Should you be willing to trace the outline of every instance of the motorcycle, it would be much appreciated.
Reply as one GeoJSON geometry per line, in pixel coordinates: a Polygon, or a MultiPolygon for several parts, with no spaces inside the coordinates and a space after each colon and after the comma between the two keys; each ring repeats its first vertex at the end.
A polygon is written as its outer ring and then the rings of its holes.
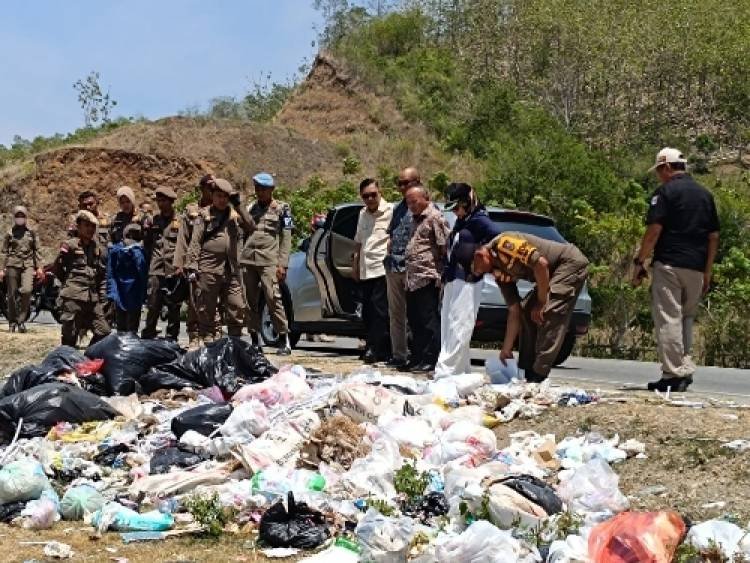
{"type": "MultiPolygon", "coordinates": [[[[60,322],[61,312],[58,305],[58,297],[61,287],[61,283],[54,273],[52,264],[43,267],[44,278],[40,278],[34,277],[33,287],[30,302],[30,306],[29,317],[26,322],[33,322],[39,315],[43,311],[49,311],[56,322],[60,322]]],[[[6,282],[4,279],[0,284],[0,315],[7,318],[7,289],[6,282]]]]}

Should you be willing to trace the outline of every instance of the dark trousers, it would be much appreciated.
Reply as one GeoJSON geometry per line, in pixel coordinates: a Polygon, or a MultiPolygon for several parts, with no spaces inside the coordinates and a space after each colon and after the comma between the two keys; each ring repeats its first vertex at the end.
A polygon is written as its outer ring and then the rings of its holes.
{"type": "Polygon", "coordinates": [[[406,298],[408,323],[412,336],[412,341],[410,351],[410,362],[414,364],[427,363],[432,365],[436,364],[440,349],[441,324],[440,320],[439,301],[440,291],[435,282],[431,282],[427,285],[412,291],[407,290],[406,298]]]}
{"type": "Polygon", "coordinates": [[[120,309],[116,306],[114,306],[115,312],[115,320],[116,330],[119,332],[128,332],[137,333],[140,324],[141,314],[141,308],[129,310],[124,310],[120,309]]]}
{"type": "Polygon", "coordinates": [[[386,276],[361,281],[359,285],[360,294],[363,305],[363,320],[367,329],[366,348],[381,358],[390,357],[389,317],[386,276]]]}
{"type": "Polygon", "coordinates": [[[167,320],[166,337],[176,341],[178,339],[180,330],[180,303],[168,303],[165,294],[161,289],[164,283],[165,276],[150,276],[147,301],[148,308],[145,325],[141,334],[142,338],[155,339],[158,335],[157,325],[163,306],[167,305],[167,320]]]}

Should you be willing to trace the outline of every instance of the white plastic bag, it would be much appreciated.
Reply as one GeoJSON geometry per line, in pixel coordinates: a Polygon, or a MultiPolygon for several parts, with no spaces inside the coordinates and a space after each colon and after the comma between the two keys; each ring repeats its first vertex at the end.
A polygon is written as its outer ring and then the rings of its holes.
{"type": "Polygon", "coordinates": [[[395,518],[387,517],[381,514],[377,510],[370,508],[356,528],[355,533],[362,547],[361,560],[376,563],[400,563],[406,561],[411,540],[414,534],[414,525],[412,519],[407,517],[395,518]]]}
{"type": "Polygon", "coordinates": [[[364,458],[356,459],[349,470],[341,476],[343,482],[349,485],[355,494],[370,495],[389,500],[393,498],[396,494],[393,482],[395,470],[402,466],[403,459],[399,452],[398,443],[385,435],[373,443],[370,454],[364,458]]]}
{"type": "Polygon", "coordinates": [[[60,520],[57,504],[51,498],[43,497],[37,500],[33,500],[28,502],[20,515],[22,528],[37,530],[48,529],[52,527],[54,523],[60,520]]]}
{"type": "Polygon", "coordinates": [[[425,450],[425,461],[435,465],[442,465],[453,460],[460,459],[473,465],[479,465],[494,456],[497,450],[497,438],[493,431],[489,429],[464,420],[460,420],[452,425],[439,436],[435,444],[425,450]]]}
{"type": "Polygon", "coordinates": [[[501,530],[485,520],[479,520],[474,522],[461,534],[441,542],[437,545],[436,555],[438,563],[456,563],[460,562],[473,563],[517,563],[522,557],[522,547],[519,541],[513,537],[509,531],[501,530]]]}
{"type": "Polygon", "coordinates": [[[729,522],[718,520],[709,520],[696,525],[691,528],[687,535],[686,542],[701,550],[709,549],[713,546],[719,546],[724,556],[729,560],[733,560],[736,555],[740,554],[750,558],[750,533],[729,522]]]}
{"type": "Polygon", "coordinates": [[[509,529],[518,525],[531,529],[537,528],[542,520],[548,516],[544,509],[509,487],[497,482],[488,489],[489,499],[489,510],[492,522],[505,529],[509,529]]]}
{"type": "Polygon", "coordinates": [[[232,397],[233,402],[242,402],[257,399],[267,407],[287,404],[305,399],[310,395],[311,389],[305,379],[305,374],[303,368],[301,371],[294,368],[284,369],[261,383],[251,384],[241,387],[232,397]]]}
{"type": "Polygon", "coordinates": [[[629,505],[628,500],[619,490],[619,477],[602,458],[595,458],[574,470],[565,471],[560,473],[560,484],[557,491],[559,496],[573,510],[585,512],[608,512],[617,513],[627,509],[629,505]]]}
{"type": "Polygon", "coordinates": [[[237,405],[219,430],[222,435],[226,437],[231,437],[243,442],[249,442],[270,428],[270,423],[266,406],[258,400],[253,399],[237,405]]]}
{"type": "Polygon", "coordinates": [[[34,500],[39,498],[44,490],[50,485],[41,464],[32,460],[24,459],[9,463],[0,469],[0,505],[18,501],[34,500]]]}
{"type": "Polygon", "coordinates": [[[570,535],[564,540],[556,540],[551,543],[548,556],[547,563],[589,563],[588,552],[588,546],[586,540],[578,535],[570,535]]]}
{"type": "Polygon", "coordinates": [[[384,433],[392,438],[402,445],[411,446],[421,449],[435,441],[434,432],[427,421],[421,418],[413,417],[407,417],[390,413],[384,413],[378,420],[377,426],[384,433]]]}
{"type": "Polygon", "coordinates": [[[485,374],[477,373],[465,373],[467,374],[453,375],[442,377],[435,375],[435,381],[429,386],[432,390],[434,383],[447,384],[454,384],[460,397],[467,397],[472,394],[475,390],[488,383],[489,379],[485,374]]]}
{"type": "Polygon", "coordinates": [[[386,388],[359,383],[342,387],[336,394],[335,401],[342,413],[348,416],[358,423],[365,422],[375,423],[381,415],[388,412],[399,415],[403,413],[408,396],[400,395],[393,392],[386,388]]]}

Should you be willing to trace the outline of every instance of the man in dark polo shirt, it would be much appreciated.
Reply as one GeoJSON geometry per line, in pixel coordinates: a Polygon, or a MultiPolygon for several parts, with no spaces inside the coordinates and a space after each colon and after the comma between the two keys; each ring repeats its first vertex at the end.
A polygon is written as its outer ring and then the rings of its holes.
{"type": "Polygon", "coordinates": [[[637,287],[647,275],[644,263],[653,251],[651,296],[658,354],[663,375],[660,380],[649,384],[649,390],[685,391],[691,383],[696,367],[690,356],[692,344],[692,325],[701,296],[707,292],[710,286],[712,269],[719,242],[719,222],[713,195],[686,173],[686,159],[678,149],[664,148],[658,153],[654,167],[661,184],[652,196],[646,222],[648,226],[636,258],[632,284],[637,287]]]}

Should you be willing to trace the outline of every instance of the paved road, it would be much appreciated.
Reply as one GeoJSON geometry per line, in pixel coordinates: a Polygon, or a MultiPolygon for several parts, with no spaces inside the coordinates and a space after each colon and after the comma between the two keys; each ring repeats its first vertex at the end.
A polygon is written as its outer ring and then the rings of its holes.
{"type": "MultiPolygon", "coordinates": [[[[563,366],[556,368],[551,373],[553,378],[588,387],[618,388],[624,385],[636,385],[645,387],[646,383],[659,377],[659,367],[656,363],[572,357],[563,366]]],[[[695,380],[690,392],[698,395],[729,399],[750,404],[750,370],[709,367],[701,367],[695,376],[695,380]]],[[[355,356],[359,354],[357,339],[339,337],[332,343],[315,343],[301,340],[297,349],[305,350],[314,355],[346,355],[355,356]]],[[[490,350],[472,349],[472,363],[481,366],[487,358],[497,353],[490,350]]],[[[42,324],[57,324],[46,311],[36,321],[42,324]]]]}
{"type": "MultiPolygon", "coordinates": [[[[627,385],[645,386],[647,382],[658,379],[660,371],[657,363],[572,357],[562,366],[552,370],[553,379],[561,379],[573,384],[578,383],[590,388],[594,385],[617,388],[627,385]]],[[[734,400],[745,403],[750,403],[750,370],[733,369],[709,367],[700,367],[690,393],[734,400]]],[[[315,343],[300,341],[298,348],[302,350],[308,350],[313,354],[327,354],[331,353],[357,355],[357,340],[348,338],[337,338],[335,343],[315,343]]],[[[472,364],[483,365],[486,359],[497,353],[490,350],[472,349],[472,364]]]]}

